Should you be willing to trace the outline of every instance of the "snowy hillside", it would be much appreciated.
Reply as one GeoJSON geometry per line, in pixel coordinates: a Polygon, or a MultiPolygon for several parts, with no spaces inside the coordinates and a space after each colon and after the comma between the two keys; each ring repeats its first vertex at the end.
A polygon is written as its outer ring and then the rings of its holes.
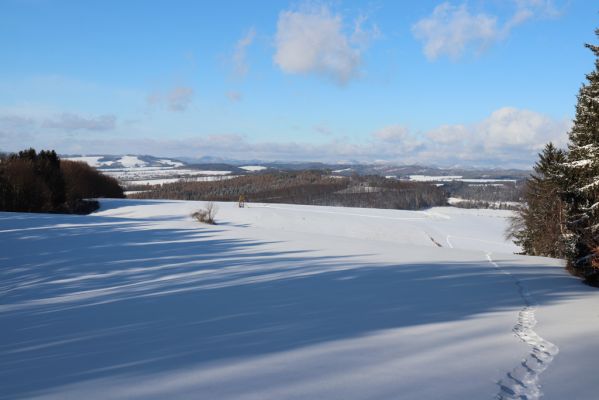
{"type": "Polygon", "coordinates": [[[514,255],[515,247],[503,239],[508,211],[435,208],[424,211],[410,211],[256,204],[241,209],[232,203],[218,203],[217,226],[199,224],[188,215],[203,206],[202,202],[103,200],[101,211],[88,216],[0,213],[0,274],[0,398],[176,399],[539,399],[596,399],[596,369],[599,358],[599,292],[565,273],[558,260],[514,255]]]}
{"type": "Polygon", "coordinates": [[[181,167],[185,165],[183,162],[177,160],[165,159],[161,159],[150,156],[138,156],[134,155],[114,156],[97,155],[95,156],[67,156],[62,158],[74,161],[81,161],[86,163],[93,167],[102,169],[117,168],[131,168],[154,167],[181,167]]]}
{"type": "Polygon", "coordinates": [[[91,166],[99,169],[105,174],[116,178],[125,188],[137,185],[158,185],[175,182],[185,179],[186,180],[207,181],[225,179],[233,177],[231,170],[208,170],[200,168],[193,168],[178,160],[148,156],[124,155],[126,156],[101,156],[67,156],[62,158],[68,160],[84,162],[91,166]]]}

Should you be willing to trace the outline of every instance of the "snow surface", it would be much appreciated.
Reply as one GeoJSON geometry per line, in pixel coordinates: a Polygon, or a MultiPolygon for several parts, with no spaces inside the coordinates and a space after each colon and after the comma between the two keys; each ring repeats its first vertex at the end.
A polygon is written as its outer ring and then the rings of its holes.
{"type": "Polygon", "coordinates": [[[84,162],[93,167],[99,167],[105,165],[110,165],[114,162],[111,161],[109,162],[100,162],[99,160],[105,157],[103,156],[80,156],[76,157],[68,157],[64,159],[68,160],[82,162],[84,162]]]}
{"type": "Polygon", "coordinates": [[[205,175],[215,175],[213,176],[220,175],[226,175],[231,174],[232,171],[213,170],[200,170],[196,171],[200,174],[205,175]]]}
{"type": "Polygon", "coordinates": [[[148,163],[140,159],[136,156],[131,156],[127,155],[120,158],[119,161],[122,165],[124,167],[142,167],[147,165],[148,163]]]}
{"type": "Polygon", "coordinates": [[[216,171],[185,169],[177,169],[170,167],[116,168],[102,171],[103,173],[111,176],[119,180],[124,186],[141,185],[149,184],[154,185],[177,182],[183,180],[206,181],[210,181],[234,178],[237,175],[230,175],[231,171],[216,171]]]}
{"type": "Polygon", "coordinates": [[[233,203],[218,203],[217,226],[199,224],[188,215],[205,205],[201,202],[105,200],[100,211],[89,216],[0,213],[0,398],[147,399],[462,399],[501,398],[596,399],[596,369],[599,356],[599,292],[567,274],[558,260],[514,255],[516,247],[502,238],[510,211],[437,208],[424,211],[409,211],[260,204],[239,208],[233,203]]]}
{"type": "Polygon", "coordinates": [[[91,166],[96,167],[110,167],[102,169],[102,173],[116,178],[123,186],[128,187],[135,185],[157,185],[176,182],[183,180],[206,181],[210,181],[236,177],[231,175],[232,171],[212,170],[200,170],[185,168],[183,163],[168,159],[161,159],[157,160],[160,166],[152,165],[136,156],[124,156],[115,161],[100,161],[105,156],[80,156],[78,157],[70,157],[66,159],[85,162],[91,166]],[[120,163],[120,167],[112,167],[112,166],[120,163]]]}
{"type": "Polygon", "coordinates": [[[253,166],[249,165],[251,166],[242,166],[238,168],[248,171],[253,172],[255,172],[265,170],[268,168],[264,166],[253,166]]]}
{"type": "Polygon", "coordinates": [[[409,175],[409,180],[413,181],[424,182],[448,182],[457,181],[469,183],[482,183],[505,182],[516,182],[516,179],[502,179],[480,178],[463,178],[463,176],[440,176],[418,175],[409,175]]]}
{"type": "Polygon", "coordinates": [[[184,163],[167,159],[161,159],[157,161],[165,165],[169,165],[175,167],[180,167],[184,166],[184,163]]]}
{"type": "MultiPolygon", "coordinates": [[[[75,161],[82,161],[93,167],[108,167],[119,163],[126,169],[132,169],[136,168],[141,169],[146,168],[150,169],[151,168],[155,169],[180,167],[184,166],[184,163],[168,159],[160,159],[156,161],[162,165],[162,167],[152,167],[148,166],[149,163],[140,159],[139,157],[127,155],[116,160],[108,161],[99,161],[105,158],[105,156],[86,156],[64,157],[64,159],[75,161]]],[[[117,170],[117,168],[113,168],[110,170],[117,170]]],[[[123,171],[123,168],[119,169],[123,171]]]]}

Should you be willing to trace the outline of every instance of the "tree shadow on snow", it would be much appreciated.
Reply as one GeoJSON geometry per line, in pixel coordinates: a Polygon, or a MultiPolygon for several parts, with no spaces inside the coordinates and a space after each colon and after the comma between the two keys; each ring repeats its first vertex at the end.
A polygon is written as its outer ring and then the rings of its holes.
{"type": "MultiPolygon", "coordinates": [[[[125,374],[140,375],[165,372],[205,363],[268,354],[324,342],[361,336],[380,330],[464,319],[478,314],[522,306],[522,300],[509,282],[512,278],[478,262],[391,264],[356,262],[346,256],[324,257],[305,251],[272,252],[265,242],[217,238],[212,227],[199,225],[194,229],[147,229],[148,222],[92,216],[60,216],[61,229],[54,228],[57,216],[20,215],[18,220],[3,220],[0,236],[3,256],[0,271],[0,398],[14,398],[44,393],[56,387],[85,380],[125,374]]],[[[573,279],[571,285],[559,285],[564,290],[542,293],[536,300],[541,304],[572,296],[580,286],[573,279]]],[[[534,279],[538,266],[530,265],[530,279],[534,279]]]]}

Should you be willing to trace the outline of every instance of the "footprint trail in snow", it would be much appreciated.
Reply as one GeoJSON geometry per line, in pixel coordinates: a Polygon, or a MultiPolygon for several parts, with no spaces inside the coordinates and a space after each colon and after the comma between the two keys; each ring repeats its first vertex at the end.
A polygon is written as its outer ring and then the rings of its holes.
{"type": "Polygon", "coordinates": [[[500,390],[495,399],[504,400],[512,399],[531,400],[541,399],[542,393],[539,378],[542,372],[546,370],[560,350],[556,345],[544,339],[533,330],[537,323],[535,316],[536,304],[531,294],[516,277],[503,269],[491,258],[491,254],[487,252],[487,259],[494,267],[513,279],[525,304],[518,314],[518,319],[512,331],[519,339],[531,347],[531,351],[526,358],[503,378],[498,383],[500,390]]]}

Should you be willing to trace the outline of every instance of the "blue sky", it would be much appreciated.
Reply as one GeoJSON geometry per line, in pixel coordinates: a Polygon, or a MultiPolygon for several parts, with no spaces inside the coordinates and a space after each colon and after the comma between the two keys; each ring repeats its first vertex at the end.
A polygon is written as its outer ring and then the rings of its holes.
{"type": "Polygon", "coordinates": [[[599,26],[599,6],[592,1],[504,0],[399,2],[395,1],[270,2],[222,1],[90,1],[0,0],[0,151],[14,151],[25,147],[52,148],[64,154],[144,154],[197,157],[206,155],[239,159],[387,162],[450,165],[530,167],[544,143],[551,140],[563,146],[573,116],[578,89],[595,61],[582,44],[598,42],[593,30],[599,26]]]}

